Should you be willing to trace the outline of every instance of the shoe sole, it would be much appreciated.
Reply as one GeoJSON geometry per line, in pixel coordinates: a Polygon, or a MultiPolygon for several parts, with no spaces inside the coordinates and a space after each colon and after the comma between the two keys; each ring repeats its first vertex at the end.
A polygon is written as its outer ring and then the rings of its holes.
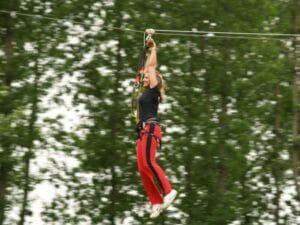
{"type": "Polygon", "coordinates": [[[163,208],[161,208],[157,216],[151,216],[150,214],[150,218],[153,219],[157,218],[161,213],[163,210],[163,208]]]}
{"type": "Polygon", "coordinates": [[[162,207],[163,210],[165,210],[173,203],[177,196],[178,192],[177,191],[173,198],[168,205],[162,207]]]}

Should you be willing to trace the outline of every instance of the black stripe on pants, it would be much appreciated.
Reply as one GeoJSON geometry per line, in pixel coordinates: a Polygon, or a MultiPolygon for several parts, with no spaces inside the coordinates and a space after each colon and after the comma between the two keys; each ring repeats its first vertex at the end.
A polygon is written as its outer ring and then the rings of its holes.
{"type": "Polygon", "coordinates": [[[146,157],[148,165],[154,175],[154,176],[158,183],[163,193],[164,196],[165,194],[165,193],[161,180],[160,180],[158,175],[151,162],[151,144],[154,130],[155,126],[155,124],[150,123],[150,128],[149,133],[147,138],[146,149],[146,157]]]}

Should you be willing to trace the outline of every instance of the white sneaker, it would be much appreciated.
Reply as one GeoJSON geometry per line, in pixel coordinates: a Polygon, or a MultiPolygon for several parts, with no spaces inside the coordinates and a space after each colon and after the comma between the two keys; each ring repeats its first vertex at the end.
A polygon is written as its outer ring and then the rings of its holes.
{"type": "Polygon", "coordinates": [[[163,209],[162,206],[164,204],[155,204],[153,205],[152,206],[151,211],[150,218],[155,218],[159,216],[163,209]]]}
{"type": "Polygon", "coordinates": [[[164,198],[164,202],[162,206],[162,209],[166,209],[172,204],[175,199],[177,195],[177,191],[173,189],[172,189],[170,193],[167,194],[164,198]]]}

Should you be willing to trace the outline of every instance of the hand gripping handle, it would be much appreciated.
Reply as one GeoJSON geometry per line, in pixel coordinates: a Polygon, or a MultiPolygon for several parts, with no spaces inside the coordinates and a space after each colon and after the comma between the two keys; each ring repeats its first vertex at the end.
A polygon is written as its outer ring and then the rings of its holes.
{"type": "Polygon", "coordinates": [[[151,36],[155,34],[155,30],[153,29],[146,29],[145,32],[145,42],[149,41],[149,40],[153,37],[151,36]]]}

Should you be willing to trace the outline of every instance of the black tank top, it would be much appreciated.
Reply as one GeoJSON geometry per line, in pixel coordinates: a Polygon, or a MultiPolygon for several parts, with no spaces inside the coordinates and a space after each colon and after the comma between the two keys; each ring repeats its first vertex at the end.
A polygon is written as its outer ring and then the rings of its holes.
{"type": "Polygon", "coordinates": [[[139,117],[141,121],[141,122],[145,122],[148,119],[152,117],[157,117],[157,115],[159,100],[160,93],[158,88],[156,87],[152,88],[146,89],[140,97],[139,100],[139,117]]]}

